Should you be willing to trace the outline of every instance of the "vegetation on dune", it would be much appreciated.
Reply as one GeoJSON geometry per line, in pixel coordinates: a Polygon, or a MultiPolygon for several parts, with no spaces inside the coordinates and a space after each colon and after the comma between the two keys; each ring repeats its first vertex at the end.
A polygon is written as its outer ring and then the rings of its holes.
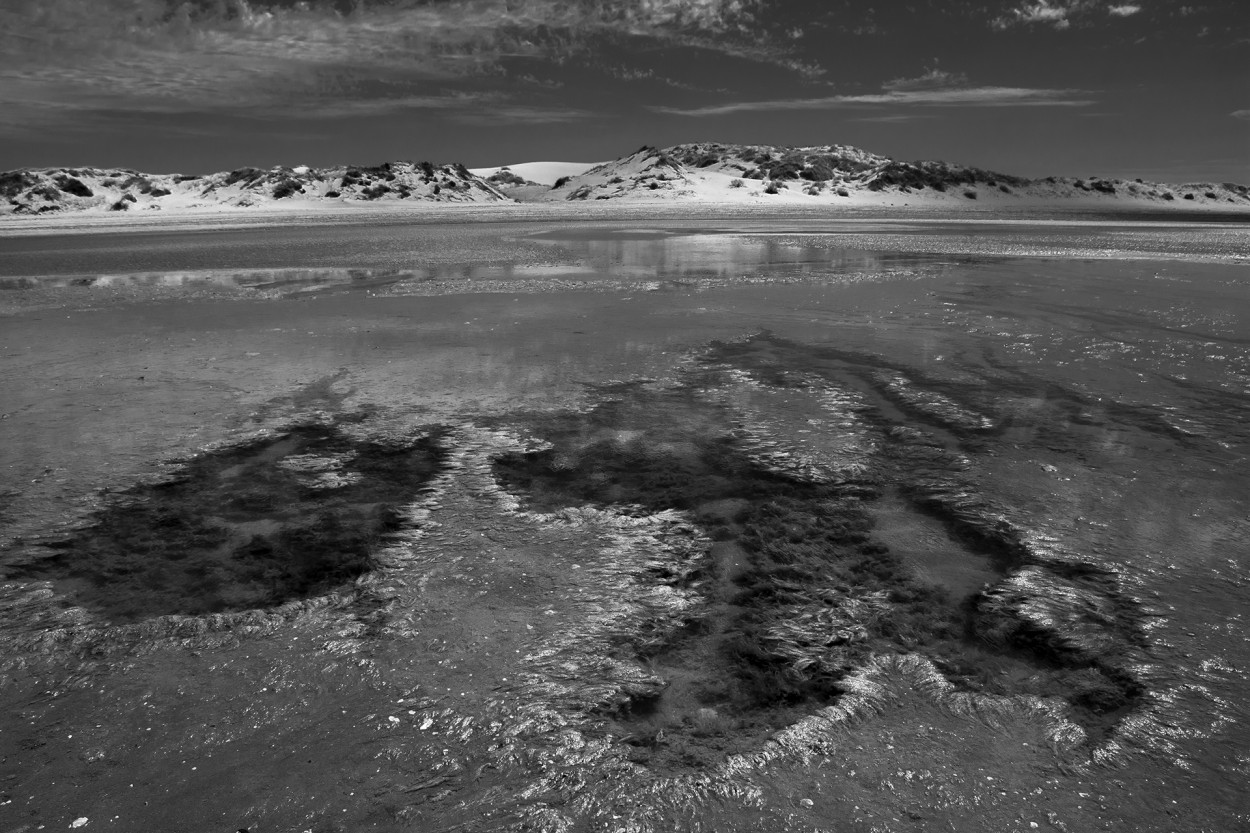
{"type": "Polygon", "coordinates": [[[68,194],[79,197],[90,197],[94,195],[93,191],[77,177],[62,175],[55,178],[55,183],[60,190],[68,194]]]}

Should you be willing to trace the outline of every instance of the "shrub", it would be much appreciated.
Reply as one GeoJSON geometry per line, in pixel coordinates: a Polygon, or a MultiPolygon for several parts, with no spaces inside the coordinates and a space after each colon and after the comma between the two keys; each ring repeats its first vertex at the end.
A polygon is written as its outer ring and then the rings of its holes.
{"type": "Polygon", "coordinates": [[[651,181],[647,187],[651,190],[656,190],[660,188],[659,184],[655,181],[651,181]]]}
{"type": "Polygon", "coordinates": [[[736,178],[729,183],[729,188],[742,188],[744,184],[742,179],[736,178]]]}
{"type": "Polygon", "coordinates": [[[978,198],[978,193],[973,190],[965,190],[963,193],[966,198],[974,200],[978,198]]]}
{"type": "Polygon", "coordinates": [[[124,199],[120,199],[110,205],[110,210],[115,211],[124,211],[129,209],[129,203],[124,199]]]}
{"type": "Polygon", "coordinates": [[[849,197],[850,195],[849,191],[844,187],[839,187],[836,191],[837,195],[841,197],[849,197]]]}
{"type": "Polygon", "coordinates": [[[770,181],[764,189],[764,193],[774,195],[779,193],[778,185],[774,182],[770,181]]]}
{"type": "Polygon", "coordinates": [[[563,176],[556,180],[553,186],[552,185],[553,189],[557,189],[562,187],[566,185],[571,181],[572,177],[570,176],[563,176]]]}
{"type": "Polygon", "coordinates": [[[504,168],[490,176],[487,181],[495,184],[504,185],[523,185],[527,182],[523,178],[506,168],[504,168]]]}
{"type": "Polygon", "coordinates": [[[335,190],[331,190],[326,192],[324,196],[328,198],[336,198],[340,197],[340,192],[335,190]]]}
{"type": "Polygon", "coordinates": [[[1171,201],[1175,199],[1174,195],[1169,192],[1164,192],[1162,196],[1164,200],[1171,201]]]}
{"type": "Polygon", "coordinates": [[[160,188],[152,188],[149,194],[153,197],[162,197],[171,194],[171,190],[160,188]]]}
{"type": "Polygon", "coordinates": [[[608,180],[608,184],[619,184],[624,182],[623,178],[619,176],[615,176],[608,180]]]}
{"type": "Polygon", "coordinates": [[[141,193],[149,193],[152,188],[151,182],[145,178],[134,174],[122,182],[119,187],[123,190],[129,190],[135,187],[141,193]]]}
{"type": "Polygon", "coordinates": [[[998,185],[999,189],[1002,193],[1006,193],[1008,194],[1012,193],[1011,189],[1006,185],[998,185]]]}
{"type": "Polygon", "coordinates": [[[802,178],[817,182],[825,182],[833,179],[834,173],[834,169],[827,159],[820,158],[813,161],[801,172],[802,178]]]}
{"type": "Polygon", "coordinates": [[[63,175],[56,178],[55,181],[60,190],[69,194],[80,197],[89,197],[93,196],[93,191],[80,180],[73,177],[63,175]]]}
{"type": "Polygon", "coordinates": [[[34,184],[37,180],[33,175],[23,171],[11,171],[0,174],[0,196],[7,198],[12,198],[26,188],[34,184]]]}
{"type": "Polygon", "coordinates": [[[1211,191],[1206,191],[1204,196],[1209,199],[1216,199],[1217,197],[1216,193],[1211,191]]]}
{"type": "Polygon", "coordinates": [[[303,190],[297,181],[288,179],[278,183],[273,189],[273,199],[283,199],[303,190]]]}
{"type": "MultiPolygon", "coordinates": [[[[361,191],[361,195],[367,199],[373,200],[377,199],[391,190],[388,186],[380,183],[361,191]]],[[[435,184],[434,191],[436,195],[439,191],[439,187],[435,184]]]]}
{"type": "Polygon", "coordinates": [[[1195,197],[1193,193],[1187,193],[1182,196],[1186,200],[1191,200],[1191,201],[1195,199],[1195,197]]]}
{"type": "MultiPolygon", "coordinates": [[[[229,186],[246,180],[248,184],[263,175],[263,172],[255,168],[245,167],[233,171],[228,174],[224,182],[225,185],[229,186]]],[[[177,181],[182,181],[180,177],[177,181]]]]}

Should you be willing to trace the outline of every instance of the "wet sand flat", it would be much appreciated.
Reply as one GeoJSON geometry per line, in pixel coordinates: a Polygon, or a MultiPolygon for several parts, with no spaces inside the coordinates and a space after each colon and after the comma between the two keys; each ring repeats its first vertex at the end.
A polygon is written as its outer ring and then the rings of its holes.
{"type": "Polygon", "coordinates": [[[7,237],[0,278],[0,631],[7,754],[0,766],[0,826],[213,830],[1235,830],[1249,822],[1241,786],[1250,773],[1245,620],[1250,366],[1249,232],[1237,223],[974,226],[885,217],[870,225],[826,221],[651,218],[192,231],[7,237]],[[286,571],[305,530],[363,558],[346,573],[286,571]],[[327,535],[325,523],[375,518],[366,544],[327,535]],[[207,610],[186,575],[217,589],[207,610]],[[114,536],[138,518],[152,534],[114,536]]]}

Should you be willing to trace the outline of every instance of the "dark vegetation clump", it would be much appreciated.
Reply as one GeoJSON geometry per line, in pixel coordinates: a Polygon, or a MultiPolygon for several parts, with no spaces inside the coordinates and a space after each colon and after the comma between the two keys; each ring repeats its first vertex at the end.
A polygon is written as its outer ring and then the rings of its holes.
{"type": "Polygon", "coordinates": [[[170,195],[172,193],[170,190],[162,188],[152,188],[149,194],[153,197],[161,197],[170,195]]]}
{"type": "Polygon", "coordinates": [[[56,184],[61,191],[79,197],[90,197],[94,195],[90,188],[80,180],[71,176],[62,175],[55,178],[56,184]]]}
{"type": "Polygon", "coordinates": [[[557,179],[552,187],[556,189],[560,188],[566,185],[571,181],[572,177],[570,176],[564,176],[557,179]]]}
{"type": "Polygon", "coordinates": [[[491,175],[487,181],[499,185],[509,185],[522,186],[526,184],[526,179],[505,168],[491,175]]]}
{"type": "Polygon", "coordinates": [[[668,397],[646,394],[600,406],[580,425],[575,417],[557,420],[548,433],[556,447],[536,453],[506,455],[496,460],[496,473],[508,489],[525,493],[537,509],[584,505],[635,505],[652,512],[673,509],[690,511],[710,538],[737,546],[745,553],[744,566],[728,580],[721,602],[727,614],[713,645],[720,673],[731,674],[733,682],[723,701],[708,704],[732,710],[786,707],[811,701],[825,701],[841,693],[838,682],[875,651],[908,651],[934,639],[959,639],[959,615],[940,588],[919,583],[904,564],[871,537],[872,522],[862,500],[876,495],[875,487],[864,483],[835,485],[803,482],[756,466],[743,453],[715,412],[691,413],[698,406],[689,391],[668,397]],[[614,438],[617,427],[636,432],[645,425],[643,435],[623,442],[614,438]],[[790,621],[807,623],[807,629],[777,629],[790,621]]]}
{"type": "MultiPolygon", "coordinates": [[[[370,200],[374,200],[379,198],[393,190],[388,186],[382,183],[378,183],[370,187],[364,189],[360,192],[363,197],[370,200]]],[[[434,185],[434,193],[437,194],[439,190],[439,185],[434,185]]]]}
{"type": "Polygon", "coordinates": [[[1195,199],[1195,197],[1193,193],[1187,193],[1183,195],[1183,199],[1187,200],[1191,200],[1191,201],[1195,199]]]}
{"type": "Polygon", "coordinates": [[[241,182],[245,185],[251,185],[263,178],[266,173],[260,169],[249,167],[244,167],[230,172],[224,181],[225,186],[233,185],[241,182]]]}
{"type": "MultiPolygon", "coordinates": [[[[671,755],[681,744],[659,740],[666,733],[698,738],[713,724],[776,726],[844,693],[844,680],[877,654],[921,652],[960,690],[1064,697],[1092,736],[1103,736],[1145,693],[1122,657],[1141,641],[1134,606],[1117,592],[1114,576],[1089,563],[1039,563],[1020,533],[958,476],[959,465],[941,442],[878,414],[864,418],[882,421],[881,447],[871,472],[835,482],[802,480],[755,462],[735,436],[730,415],[700,398],[694,380],[689,388],[656,393],[626,384],[605,392],[613,397],[588,413],[540,417],[534,428],[552,447],[535,453],[503,455],[494,463],[498,480],[539,511],[591,504],[631,512],[686,511],[714,545],[710,554],[683,573],[709,601],[699,619],[623,644],[620,650],[659,669],[678,668],[683,697],[665,713],[665,695],[652,692],[604,714],[623,731],[639,731],[643,757],[671,755]],[[1028,575],[1025,581],[1003,581],[959,598],[925,578],[874,536],[872,504],[886,490],[940,521],[970,557],[1004,578],[1028,575]],[[1054,626],[1037,625],[1022,609],[1049,608],[1054,626]]],[[[789,386],[787,367],[800,366],[820,374],[825,360],[847,366],[867,385],[879,388],[882,362],[760,336],[747,342],[717,345],[708,360],[748,370],[763,384],[789,386]]]]}
{"type": "Polygon", "coordinates": [[[72,601],[114,622],[130,622],[165,614],[202,614],[266,607],[319,594],[349,582],[371,568],[371,553],[384,536],[402,526],[397,513],[440,468],[444,456],[437,437],[388,444],[356,441],[331,426],[298,427],[285,435],[198,457],[187,463],[173,482],[135,487],[115,497],[85,529],[52,546],[49,557],[11,569],[8,578],[63,581],[72,601]],[[342,480],[319,487],[317,478],[341,476],[342,480]]]}
{"type": "Polygon", "coordinates": [[[119,187],[123,190],[135,189],[141,193],[148,194],[152,189],[152,183],[145,177],[137,175],[132,175],[120,183],[119,187]]]}
{"type": "Polygon", "coordinates": [[[298,193],[303,193],[304,189],[302,185],[296,180],[287,178],[281,181],[275,185],[272,193],[274,199],[281,199],[286,198],[298,193]]]}
{"type": "Polygon", "coordinates": [[[774,195],[779,193],[779,189],[777,183],[773,181],[769,181],[765,187],[763,192],[766,194],[774,195]]]}
{"type": "Polygon", "coordinates": [[[19,170],[0,173],[0,197],[7,198],[12,198],[16,196],[22,191],[34,185],[38,180],[36,176],[28,172],[19,170]]]}

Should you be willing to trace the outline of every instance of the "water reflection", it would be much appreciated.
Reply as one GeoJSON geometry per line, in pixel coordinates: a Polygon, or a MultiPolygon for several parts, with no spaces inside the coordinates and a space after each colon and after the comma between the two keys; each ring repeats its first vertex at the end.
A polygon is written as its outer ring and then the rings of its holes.
{"type": "Polygon", "coordinates": [[[80,288],[234,288],[281,295],[340,289],[374,290],[400,285],[567,280],[589,283],[628,280],[693,281],[775,276],[796,277],[826,274],[872,273],[911,268],[940,260],[949,261],[949,256],[805,246],[774,240],[749,239],[729,234],[613,234],[600,231],[594,237],[568,238],[540,235],[526,239],[561,249],[578,262],[562,264],[537,264],[516,260],[500,263],[451,262],[401,268],[344,268],[338,267],[238,269],[193,269],[114,273],[0,277],[0,290],[80,288]]]}
{"type": "Polygon", "coordinates": [[[569,250],[598,272],[654,278],[720,278],[779,271],[790,273],[832,272],[837,273],[882,271],[949,259],[914,253],[884,252],[799,245],[779,240],[742,237],[723,233],[655,233],[645,236],[609,233],[599,230],[592,235],[571,236],[552,233],[533,236],[527,239],[569,250]]]}

